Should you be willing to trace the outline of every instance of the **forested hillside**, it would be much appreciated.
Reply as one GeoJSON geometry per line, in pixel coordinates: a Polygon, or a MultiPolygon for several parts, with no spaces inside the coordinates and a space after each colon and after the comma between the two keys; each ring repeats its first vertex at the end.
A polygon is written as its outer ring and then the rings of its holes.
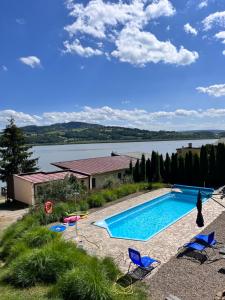
{"type": "Polygon", "coordinates": [[[164,140],[193,139],[209,139],[218,138],[223,135],[223,131],[188,131],[182,132],[176,131],[154,131],[142,130],[135,128],[131,128],[108,126],[78,122],[70,122],[68,123],[55,124],[47,126],[27,126],[22,128],[24,131],[28,143],[33,145],[42,144],[65,144],[72,143],[105,142],[128,141],[141,141],[164,140]]]}

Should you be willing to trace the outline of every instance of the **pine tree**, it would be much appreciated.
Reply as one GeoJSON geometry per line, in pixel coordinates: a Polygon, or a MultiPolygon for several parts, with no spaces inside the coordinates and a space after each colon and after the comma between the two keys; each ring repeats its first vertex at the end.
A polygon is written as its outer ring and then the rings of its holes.
{"type": "Polygon", "coordinates": [[[32,155],[34,153],[28,150],[32,147],[26,145],[25,137],[22,129],[17,127],[13,118],[9,119],[9,123],[3,131],[3,133],[0,139],[0,179],[8,184],[12,179],[12,175],[20,173],[33,172],[38,170],[37,165],[38,159],[34,159],[30,158],[32,155]]]}
{"type": "Polygon", "coordinates": [[[146,163],[145,156],[146,155],[142,154],[140,165],[140,181],[145,181],[146,179],[146,163]]]}
{"type": "Polygon", "coordinates": [[[166,153],[166,156],[164,164],[165,170],[165,174],[164,178],[165,176],[164,181],[167,183],[169,183],[171,179],[171,162],[170,157],[168,153],[166,153]]]}
{"type": "Polygon", "coordinates": [[[151,162],[149,158],[148,158],[146,162],[146,178],[148,182],[152,182],[152,177],[151,166],[151,162]]]}

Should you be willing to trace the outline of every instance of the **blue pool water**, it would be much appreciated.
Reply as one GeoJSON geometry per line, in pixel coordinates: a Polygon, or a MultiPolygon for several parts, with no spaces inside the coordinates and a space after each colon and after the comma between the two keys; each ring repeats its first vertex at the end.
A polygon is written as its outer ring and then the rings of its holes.
{"type": "MultiPolygon", "coordinates": [[[[175,222],[188,213],[196,207],[197,193],[198,195],[199,188],[195,187],[181,186],[176,185],[176,187],[180,189],[180,192],[173,191],[137,206],[131,208],[116,215],[107,218],[94,224],[107,229],[111,237],[145,241],[175,222]]],[[[203,203],[213,193],[213,189],[201,188],[202,194],[203,203]]]]}

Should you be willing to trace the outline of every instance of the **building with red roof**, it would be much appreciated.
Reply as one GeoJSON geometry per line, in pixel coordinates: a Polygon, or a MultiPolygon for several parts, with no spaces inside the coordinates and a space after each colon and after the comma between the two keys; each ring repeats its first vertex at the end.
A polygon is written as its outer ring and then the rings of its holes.
{"type": "Polygon", "coordinates": [[[93,158],[76,160],[59,162],[51,163],[55,166],[61,169],[60,171],[48,172],[39,172],[23,174],[17,174],[13,176],[14,188],[14,196],[15,200],[23,202],[31,205],[35,205],[35,196],[38,186],[45,184],[48,182],[59,180],[63,180],[67,176],[75,176],[80,183],[84,185],[88,189],[101,188],[105,185],[106,181],[112,178],[116,179],[123,180],[129,167],[131,160],[134,166],[137,159],[126,155],[113,155],[113,156],[93,158]]]}

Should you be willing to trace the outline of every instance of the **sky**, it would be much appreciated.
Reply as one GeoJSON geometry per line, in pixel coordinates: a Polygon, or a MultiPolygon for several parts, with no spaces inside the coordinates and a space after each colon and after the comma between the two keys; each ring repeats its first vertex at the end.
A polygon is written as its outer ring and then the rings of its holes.
{"type": "Polygon", "coordinates": [[[0,128],[4,128],[9,118],[13,117],[19,126],[32,125],[42,125],[74,121],[79,121],[107,125],[133,127],[152,130],[176,130],[225,129],[225,0],[219,0],[85,0],[19,0],[0,0],[0,128]]]}

